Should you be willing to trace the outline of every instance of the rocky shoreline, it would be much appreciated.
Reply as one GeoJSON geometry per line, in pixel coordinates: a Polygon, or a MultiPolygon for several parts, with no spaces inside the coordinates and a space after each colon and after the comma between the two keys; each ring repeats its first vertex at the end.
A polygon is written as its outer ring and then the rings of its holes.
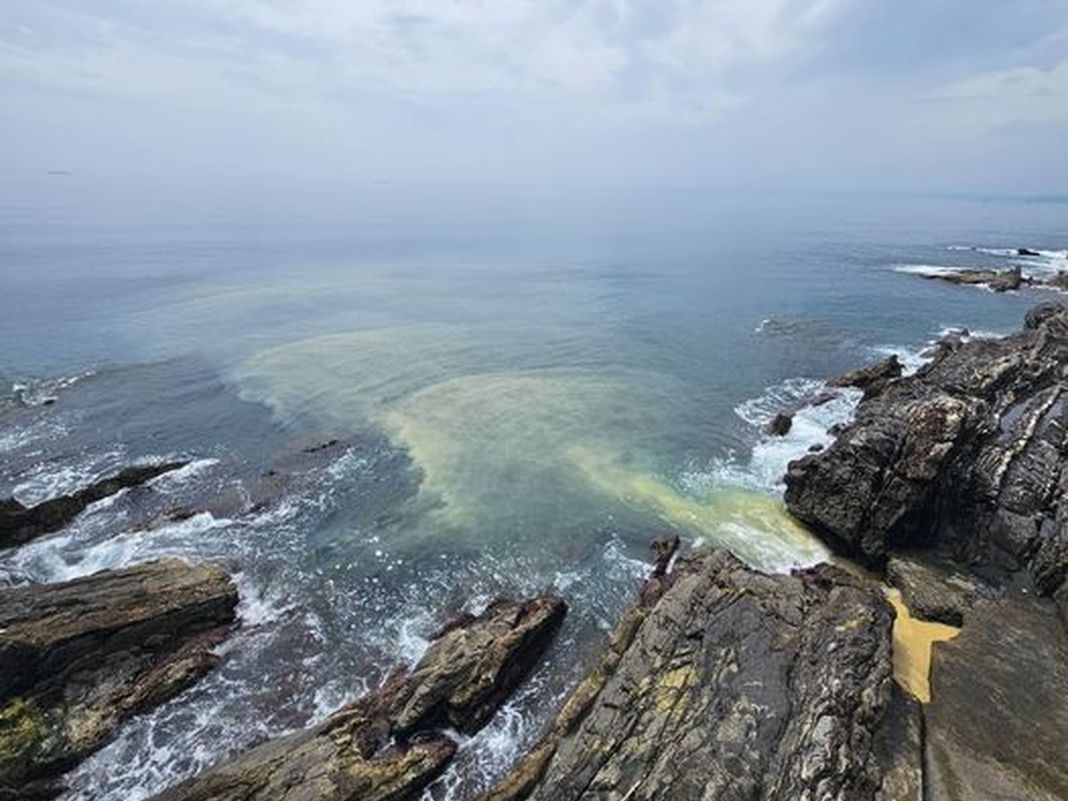
{"type": "MultiPolygon", "coordinates": [[[[908,376],[894,357],[828,381],[828,386],[864,390],[851,422],[836,427],[832,444],[789,463],[785,507],[838,553],[843,562],[773,576],[751,569],[723,549],[681,552],[677,537],[654,542],[654,568],[615,627],[600,659],[566,697],[540,739],[479,801],[650,801],[657,799],[944,801],[1068,798],[1068,406],[1068,307],[1044,303],[1030,311],[1020,332],[998,340],[943,339],[926,365],[908,376]],[[932,636],[922,626],[937,624],[943,636],[932,636]]],[[[167,560],[98,573],[75,581],[0,589],[0,798],[46,798],[57,793],[62,773],[105,743],[122,721],[173,696],[217,664],[217,646],[236,624],[236,586],[222,568],[167,560]]],[[[481,729],[540,658],[566,613],[563,599],[546,593],[524,600],[501,599],[443,625],[416,666],[395,668],[379,686],[311,728],[254,747],[160,793],[159,801],[401,801],[418,798],[455,755],[458,735],[481,729]]],[[[128,469],[73,494],[28,508],[14,500],[0,501],[0,547],[14,547],[64,526],[93,502],[182,466],[177,463],[128,469]]],[[[771,421],[770,435],[789,431],[793,408],[771,421]]],[[[268,485],[285,478],[270,470],[268,485]]]]}

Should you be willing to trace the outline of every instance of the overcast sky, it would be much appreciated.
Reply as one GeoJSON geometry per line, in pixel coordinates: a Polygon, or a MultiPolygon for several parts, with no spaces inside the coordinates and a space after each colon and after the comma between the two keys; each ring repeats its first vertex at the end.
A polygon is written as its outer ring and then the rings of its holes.
{"type": "Polygon", "coordinates": [[[28,177],[54,170],[115,182],[284,180],[313,185],[319,180],[760,187],[1068,194],[1068,0],[347,0],[5,0],[0,25],[0,168],[9,192],[28,177]]]}

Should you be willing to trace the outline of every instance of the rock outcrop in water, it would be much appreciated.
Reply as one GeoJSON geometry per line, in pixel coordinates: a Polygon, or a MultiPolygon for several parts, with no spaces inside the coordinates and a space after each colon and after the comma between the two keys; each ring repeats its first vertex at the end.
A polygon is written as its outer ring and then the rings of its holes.
{"type": "Polygon", "coordinates": [[[58,776],[105,743],[124,718],[158,704],[179,692],[217,663],[211,649],[220,642],[234,622],[237,591],[226,573],[217,567],[168,560],[108,571],[62,583],[0,589],[0,798],[48,797],[58,776]]]}
{"type": "Polygon", "coordinates": [[[268,742],[161,793],[155,801],[388,801],[413,798],[446,767],[457,745],[441,728],[450,726],[470,733],[485,723],[541,655],[565,614],[565,603],[554,595],[545,595],[521,602],[500,599],[479,615],[462,615],[443,627],[412,672],[398,667],[377,690],[341,709],[316,726],[293,735],[268,742]]]}
{"type": "Polygon", "coordinates": [[[186,466],[187,462],[173,462],[164,464],[129,467],[114,475],[68,495],[60,496],[28,508],[13,498],[0,500],[0,547],[10,547],[23,544],[41,535],[59,530],[68,524],[91,504],[129,488],[141,485],[163,474],[186,466]]]}
{"type": "Polygon", "coordinates": [[[916,799],[920,753],[906,735],[919,729],[915,704],[896,695],[891,679],[890,631],[893,613],[875,584],[827,565],[789,575],[767,575],[749,569],[725,551],[701,551],[678,558],[674,570],[659,579],[658,592],[642,592],[642,603],[625,615],[615,629],[603,658],[567,698],[542,740],[480,801],[572,801],[602,799],[634,801],[720,799],[916,799]]]}
{"type": "Polygon", "coordinates": [[[1026,567],[1041,593],[1056,597],[1068,572],[1068,470],[1063,470],[1068,454],[1068,410],[1064,396],[1068,367],[1068,307],[1046,303],[1029,312],[1023,332],[998,340],[977,340],[940,348],[933,360],[914,375],[891,383],[880,393],[861,402],[851,423],[828,449],[791,463],[786,478],[788,511],[823,533],[850,555],[872,566],[882,566],[889,551],[908,548],[938,549],[958,563],[981,566],[984,571],[1007,575],[1026,567]]]}

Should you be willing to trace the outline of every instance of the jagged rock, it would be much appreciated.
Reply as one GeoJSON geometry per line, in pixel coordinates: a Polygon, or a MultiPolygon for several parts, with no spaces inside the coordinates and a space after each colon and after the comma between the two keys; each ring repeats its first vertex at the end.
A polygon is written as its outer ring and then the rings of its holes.
{"type": "Polygon", "coordinates": [[[874,584],[827,565],[790,575],[766,575],[747,568],[725,551],[704,551],[678,558],[670,586],[652,606],[640,605],[629,611],[615,628],[604,657],[566,699],[545,736],[482,801],[572,801],[600,799],[639,801],[726,799],[848,799],[852,800],[914,798],[898,792],[919,760],[884,739],[891,702],[890,631],[892,612],[874,584]]]}
{"type": "Polygon", "coordinates": [[[409,674],[403,667],[394,670],[380,687],[307,730],[263,744],[161,793],[155,801],[401,801],[413,798],[444,769],[456,750],[456,743],[434,727],[453,726],[471,733],[485,723],[543,652],[566,611],[565,602],[552,594],[525,601],[497,600],[480,615],[461,615],[440,630],[421,660],[409,674]]]}
{"type": "Polygon", "coordinates": [[[928,554],[894,554],[887,560],[886,577],[889,584],[900,590],[905,603],[912,615],[925,620],[939,622],[958,627],[963,625],[966,614],[979,598],[997,596],[996,591],[984,585],[979,578],[964,571],[950,562],[928,554]]]}
{"type": "Polygon", "coordinates": [[[0,547],[8,547],[22,544],[40,535],[58,530],[66,525],[91,504],[126,489],[143,484],[163,474],[186,466],[188,462],[173,462],[164,464],[129,467],[115,475],[102,480],[71,494],[45,501],[32,507],[26,507],[15,499],[0,500],[0,547]]]}
{"type": "Polygon", "coordinates": [[[1032,249],[1027,248],[1023,247],[1016,248],[1017,255],[1022,256],[1032,257],[1036,257],[1041,256],[1041,253],[1032,249]]]}
{"type": "Polygon", "coordinates": [[[497,600],[479,616],[463,615],[447,624],[438,634],[397,695],[391,718],[392,730],[402,736],[423,729],[447,724],[461,731],[472,732],[481,727],[515,687],[537,659],[564,616],[567,605],[556,595],[545,595],[527,601],[497,600]]]}
{"type": "Polygon", "coordinates": [[[941,353],[912,376],[892,382],[880,395],[862,400],[852,423],[842,429],[830,448],[790,463],[786,477],[786,508],[848,554],[872,566],[881,567],[889,549],[935,548],[963,564],[968,564],[992,581],[1026,566],[1040,592],[1053,596],[1068,572],[1068,510],[1063,509],[1068,471],[1063,471],[1068,445],[1068,411],[1063,394],[1068,370],[1068,308],[1046,303],[1029,311],[1023,332],[998,340],[973,340],[941,353]]]}
{"type": "Polygon", "coordinates": [[[773,436],[783,436],[787,434],[792,427],[794,414],[791,412],[780,411],[775,416],[765,427],[765,432],[773,436]]]}
{"type": "Polygon", "coordinates": [[[892,355],[873,364],[851,370],[844,373],[828,382],[829,386],[842,387],[855,387],[867,391],[883,386],[889,381],[900,377],[902,373],[902,366],[896,355],[892,355]]]}
{"type": "Polygon", "coordinates": [[[1068,643],[1052,602],[1017,595],[1000,601],[978,601],[958,637],[934,644],[931,669],[932,701],[925,709],[926,781],[929,801],[995,801],[1022,799],[1030,801],[1062,801],[1068,797],[1068,643]]]}
{"type": "Polygon", "coordinates": [[[225,572],[216,567],[168,560],[117,570],[110,570],[62,583],[0,589],[0,796],[25,797],[45,789],[59,775],[106,742],[122,719],[165,701],[210,669],[217,660],[210,650],[222,640],[233,621],[238,592],[225,572]]]}

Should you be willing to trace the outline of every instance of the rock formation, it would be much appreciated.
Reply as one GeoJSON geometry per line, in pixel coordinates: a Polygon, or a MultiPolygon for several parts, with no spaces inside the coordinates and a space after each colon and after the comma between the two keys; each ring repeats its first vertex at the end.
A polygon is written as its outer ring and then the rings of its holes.
{"type": "Polygon", "coordinates": [[[772,419],[767,425],[765,429],[766,433],[773,436],[785,436],[792,428],[794,412],[780,411],[772,419]]]}
{"type": "Polygon", "coordinates": [[[912,376],[889,383],[883,391],[862,401],[853,420],[829,448],[791,463],[786,478],[788,511],[824,534],[843,551],[869,565],[881,567],[889,551],[909,548],[938,549],[959,563],[981,567],[979,571],[1005,577],[1026,567],[1040,593],[1056,596],[1068,572],[1068,508],[1065,504],[1068,409],[1062,396],[1068,371],[1068,308],[1046,303],[1029,312],[1023,332],[998,340],[976,340],[940,349],[932,361],[912,376]]]}
{"type": "Polygon", "coordinates": [[[563,600],[546,594],[524,602],[498,600],[479,615],[463,614],[438,632],[424,656],[410,672],[398,667],[378,689],[341,709],[316,726],[293,735],[268,742],[163,792],[155,801],[402,801],[414,797],[447,766],[457,744],[439,729],[448,725],[469,733],[483,725],[541,655],[566,612],[563,600]]]}
{"type": "Polygon", "coordinates": [[[996,292],[1014,291],[1019,289],[1023,285],[1032,283],[1032,279],[1024,276],[1020,267],[1016,266],[1006,270],[1000,270],[981,268],[964,268],[927,273],[920,273],[921,277],[930,280],[937,280],[962,285],[971,285],[984,286],[996,292]]]}
{"type": "Polygon", "coordinates": [[[73,493],[45,501],[32,507],[25,506],[13,498],[0,500],[0,547],[10,547],[25,543],[43,534],[52,532],[64,527],[91,504],[126,489],[143,484],[163,474],[185,466],[187,462],[173,462],[164,464],[129,467],[116,474],[73,493]]]}
{"type": "Polygon", "coordinates": [[[210,650],[222,640],[234,620],[237,592],[226,573],[217,567],[166,560],[100,573],[62,583],[0,589],[0,797],[45,797],[52,792],[52,781],[105,742],[123,719],[167,700],[211,668],[217,660],[210,650]]]}
{"type": "Polygon", "coordinates": [[[944,341],[916,375],[892,381],[860,403],[853,422],[843,428],[830,448],[791,463],[787,476],[786,507],[846,553],[885,573],[917,616],[964,627],[957,637],[933,644],[930,676],[931,700],[923,709],[924,798],[933,801],[976,801],[1026,798],[1041,801],[1068,798],[1068,469],[1068,412],[1063,395],[1068,375],[1068,307],[1043,303],[1027,315],[1023,332],[998,340],[944,341]]]}
{"type": "Polygon", "coordinates": [[[915,705],[895,695],[891,679],[890,636],[892,612],[875,584],[827,565],[789,575],[766,575],[747,568],[725,551],[701,551],[681,557],[655,593],[642,592],[642,603],[623,616],[613,633],[604,657],[566,699],[544,737],[482,801],[569,801],[611,799],[630,801],[720,799],[906,799],[919,771],[919,749],[900,746],[918,726],[915,705]]]}

